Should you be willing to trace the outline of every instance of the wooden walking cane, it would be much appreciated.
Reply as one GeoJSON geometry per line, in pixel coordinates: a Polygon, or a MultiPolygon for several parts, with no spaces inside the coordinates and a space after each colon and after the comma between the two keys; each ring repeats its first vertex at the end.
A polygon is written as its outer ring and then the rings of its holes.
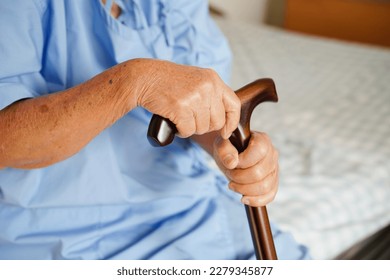
{"type": "MultiPolygon", "coordinates": [[[[274,83],[272,79],[259,79],[235,91],[241,102],[241,113],[239,126],[233,133],[229,139],[240,153],[245,150],[248,145],[251,136],[250,123],[251,114],[257,105],[263,102],[268,101],[277,102],[278,99],[274,83]]],[[[267,211],[265,206],[261,207],[253,207],[245,205],[248,220],[257,259],[260,260],[276,260],[277,258],[267,211]]],[[[150,143],[154,146],[165,146],[172,142],[177,131],[175,125],[169,120],[157,115],[153,115],[148,130],[148,138],[150,143]]]]}

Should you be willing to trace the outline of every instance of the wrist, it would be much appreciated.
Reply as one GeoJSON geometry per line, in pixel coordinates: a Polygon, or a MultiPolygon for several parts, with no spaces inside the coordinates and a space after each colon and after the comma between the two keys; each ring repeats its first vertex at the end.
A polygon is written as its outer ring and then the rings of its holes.
{"type": "Polygon", "coordinates": [[[159,61],[155,59],[137,58],[135,59],[129,60],[119,65],[122,67],[124,76],[124,82],[122,82],[123,89],[129,97],[129,101],[133,107],[139,106],[144,107],[144,98],[147,93],[154,84],[156,84],[156,73],[155,69],[157,68],[156,62],[159,61]]]}

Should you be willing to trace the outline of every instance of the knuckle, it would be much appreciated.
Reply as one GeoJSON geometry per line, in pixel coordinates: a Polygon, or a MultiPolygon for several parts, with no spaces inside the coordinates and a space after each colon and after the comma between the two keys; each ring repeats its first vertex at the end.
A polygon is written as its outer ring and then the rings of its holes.
{"type": "Polygon", "coordinates": [[[252,157],[253,158],[255,157],[261,159],[261,150],[262,148],[259,142],[255,139],[251,137],[251,139],[248,144],[248,146],[246,150],[248,151],[248,155],[252,157]]]}
{"type": "Polygon", "coordinates": [[[259,158],[264,158],[268,152],[269,148],[269,145],[267,141],[264,141],[264,139],[261,133],[253,133],[251,139],[252,139],[249,143],[250,147],[255,150],[259,158]]]}
{"type": "Polygon", "coordinates": [[[212,127],[214,130],[218,130],[222,129],[225,124],[225,119],[224,117],[220,118],[216,117],[218,118],[213,119],[212,127]]]}
{"type": "Polygon", "coordinates": [[[206,69],[202,69],[202,74],[200,80],[203,86],[209,87],[213,87],[215,82],[218,77],[218,75],[213,69],[209,68],[204,68],[206,69]]]}
{"type": "Polygon", "coordinates": [[[177,99],[173,101],[172,106],[177,113],[176,113],[177,115],[182,117],[182,116],[187,114],[188,110],[189,104],[188,105],[189,102],[187,98],[177,98],[177,99]]]}
{"type": "Polygon", "coordinates": [[[266,156],[268,152],[268,145],[264,144],[260,145],[259,145],[257,150],[258,152],[259,157],[262,158],[266,157],[266,156]]]}
{"type": "Polygon", "coordinates": [[[193,126],[191,122],[179,121],[176,126],[179,134],[181,137],[185,138],[189,137],[195,133],[195,127],[193,126]]]}
{"type": "Polygon", "coordinates": [[[202,124],[201,126],[200,124],[198,128],[197,126],[197,130],[196,133],[200,135],[207,133],[210,129],[208,128],[211,127],[207,124],[202,124]]]}
{"type": "Polygon", "coordinates": [[[261,186],[261,193],[266,194],[271,192],[272,188],[272,184],[271,184],[267,181],[265,181],[261,186]]]}
{"type": "Polygon", "coordinates": [[[240,113],[241,109],[241,102],[238,96],[234,93],[233,96],[233,104],[234,110],[238,113],[240,113]]]}
{"type": "Polygon", "coordinates": [[[210,99],[210,95],[214,93],[214,86],[212,82],[208,79],[204,79],[200,85],[199,89],[198,94],[199,99],[198,102],[205,102],[205,101],[210,99]]]}
{"type": "Polygon", "coordinates": [[[219,78],[219,75],[218,74],[214,69],[210,68],[206,68],[205,67],[204,72],[208,77],[213,78],[219,78]]]}
{"type": "Polygon", "coordinates": [[[253,174],[253,179],[256,181],[260,181],[262,180],[264,176],[263,173],[263,169],[260,167],[256,167],[255,169],[254,167],[253,174]]]}
{"type": "Polygon", "coordinates": [[[186,129],[182,129],[178,128],[179,135],[184,138],[187,138],[194,134],[194,132],[190,130],[186,129]]]}
{"type": "Polygon", "coordinates": [[[263,193],[262,185],[258,184],[257,184],[253,187],[252,191],[252,195],[259,195],[263,193]]]}
{"type": "Polygon", "coordinates": [[[262,136],[266,142],[271,143],[271,139],[267,133],[261,133],[262,136]]]}

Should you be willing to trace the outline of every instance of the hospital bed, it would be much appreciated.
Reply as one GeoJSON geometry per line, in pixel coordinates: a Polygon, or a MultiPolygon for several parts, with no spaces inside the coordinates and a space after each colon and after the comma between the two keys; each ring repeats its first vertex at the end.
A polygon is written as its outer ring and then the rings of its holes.
{"type": "Polygon", "coordinates": [[[280,153],[280,182],[278,196],[268,207],[269,217],[283,229],[292,233],[299,242],[308,246],[314,259],[333,259],[358,241],[371,235],[390,223],[390,49],[299,34],[268,26],[238,22],[227,19],[218,19],[217,23],[228,38],[234,57],[231,86],[236,89],[258,78],[269,77],[275,81],[279,97],[279,103],[263,103],[254,112],[251,125],[253,129],[268,132],[280,153]]]}

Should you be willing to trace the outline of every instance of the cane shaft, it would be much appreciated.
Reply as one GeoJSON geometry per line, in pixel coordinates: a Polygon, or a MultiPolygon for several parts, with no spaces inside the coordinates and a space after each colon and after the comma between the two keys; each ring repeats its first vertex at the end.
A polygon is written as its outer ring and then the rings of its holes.
{"type": "MultiPolygon", "coordinates": [[[[230,138],[231,143],[235,146],[239,153],[244,151],[247,147],[251,136],[250,123],[251,114],[257,105],[263,102],[268,101],[277,102],[278,98],[276,92],[275,85],[271,79],[261,79],[251,83],[236,91],[237,95],[240,99],[241,103],[241,110],[240,123],[237,129],[235,130],[230,138]]],[[[246,205],[246,211],[255,251],[256,256],[258,260],[276,260],[277,257],[266,207],[251,207],[246,205]]],[[[149,126],[148,135],[149,142],[154,146],[165,146],[172,142],[177,131],[175,126],[170,120],[154,115],[149,126]]]]}
{"type": "MultiPolygon", "coordinates": [[[[265,206],[259,207],[253,207],[245,205],[246,212],[251,234],[257,260],[276,260],[277,258],[276,252],[273,240],[272,233],[268,216],[267,210],[265,206]]],[[[250,138],[250,131],[249,124],[240,122],[239,127],[235,130],[230,138],[231,143],[233,144],[239,153],[243,152],[247,148],[250,138]]]]}
{"type": "Polygon", "coordinates": [[[253,207],[245,205],[248,221],[250,228],[253,243],[257,260],[276,260],[277,258],[276,251],[274,245],[272,234],[268,217],[267,210],[265,206],[261,207],[253,207]]]}

